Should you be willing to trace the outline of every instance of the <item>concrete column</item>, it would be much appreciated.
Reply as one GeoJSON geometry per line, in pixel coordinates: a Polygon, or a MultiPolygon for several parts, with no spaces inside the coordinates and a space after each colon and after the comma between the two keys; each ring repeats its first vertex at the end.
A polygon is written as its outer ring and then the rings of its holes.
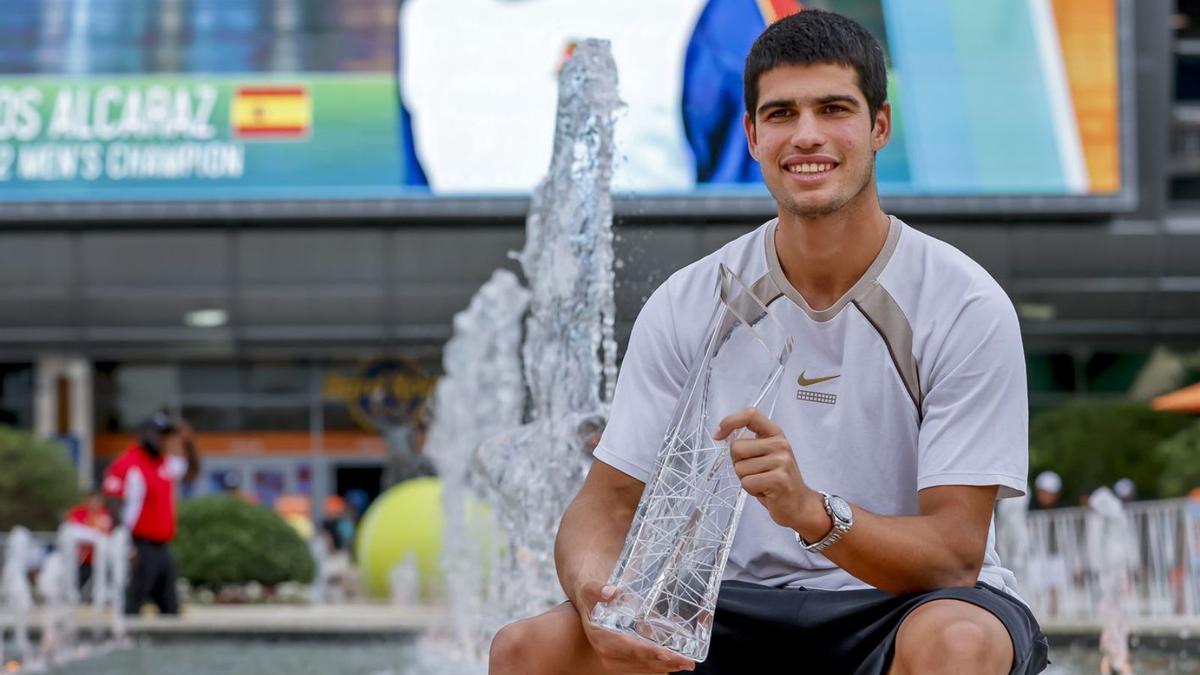
{"type": "Polygon", "coordinates": [[[48,439],[55,437],[57,430],[57,375],[60,369],[61,358],[56,356],[48,356],[44,355],[39,357],[35,365],[34,410],[34,432],[37,436],[48,439]]]}
{"type": "Polygon", "coordinates": [[[90,360],[82,356],[60,355],[46,355],[39,358],[36,364],[34,403],[34,430],[37,436],[66,443],[75,456],[80,486],[86,488],[92,485],[94,458],[93,366],[90,360]]]}

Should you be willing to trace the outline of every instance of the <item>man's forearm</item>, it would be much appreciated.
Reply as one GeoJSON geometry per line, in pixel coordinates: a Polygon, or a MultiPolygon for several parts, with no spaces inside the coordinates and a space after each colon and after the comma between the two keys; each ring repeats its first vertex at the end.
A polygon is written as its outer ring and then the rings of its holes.
{"type": "MultiPolygon", "coordinates": [[[[982,566],[998,485],[936,485],[917,491],[919,516],[880,516],[853,505],[855,519],[845,536],[824,551],[826,557],[847,572],[876,587],[898,594],[940,587],[973,585],[982,566]]],[[[719,441],[729,438],[734,469],[744,490],[761,504],[777,524],[795,530],[808,542],[818,542],[832,530],[833,522],[820,493],[805,482],[793,450],[782,429],[759,410],[749,407],[724,417],[713,438],[719,441]],[[754,437],[731,436],[739,429],[748,429],[754,437]]]]}
{"type": "Polygon", "coordinates": [[[185,473],[182,480],[185,485],[190,485],[200,473],[201,467],[201,462],[194,440],[189,436],[184,442],[184,447],[187,466],[185,473]]]}
{"type": "Polygon", "coordinates": [[[599,499],[581,492],[569,506],[563,516],[556,539],[555,550],[556,567],[561,585],[568,598],[579,607],[579,602],[575,595],[583,582],[608,579],[619,555],[636,509],[624,504],[614,504],[611,500],[599,499]]]}
{"type": "MultiPolygon", "coordinates": [[[[971,586],[976,583],[985,552],[990,511],[977,505],[984,500],[977,499],[972,502],[944,502],[933,514],[913,516],[883,516],[854,505],[854,523],[846,536],[823,552],[828,559],[855,577],[877,588],[899,594],[953,586],[971,586]]],[[[832,522],[819,500],[814,506],[810,504],[797,529],[807,542],[819,541],[830,529],[832,522]]],[[[995,487],[969,489],[983,491],[986,500],[994,499],[995,487]]]]}
{"type": "Polygon", "coordinates": [[[846,537],[822,553],[833,562],[855,577],[879,589],[898,594],[955,586],[972,586],[976,582],[983,557],[983,549],[977,553],[955,550],[933,518],[925,516],[881,516],[856,507],[854,525],[846,537]]]}

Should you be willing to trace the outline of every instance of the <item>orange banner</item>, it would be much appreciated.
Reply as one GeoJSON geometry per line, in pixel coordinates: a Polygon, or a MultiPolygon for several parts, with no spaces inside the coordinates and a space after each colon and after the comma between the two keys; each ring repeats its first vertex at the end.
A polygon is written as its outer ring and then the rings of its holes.
{"type": "MultiPolygon", "coordinates": [[[[386,449],[385,442],[378,435],[353,431],[331,431],[315,436],[307,432],[212,432],[195,434],[196,449],[203,455],[247,456],[270,455],[299,455],[312,453],[314,444],[318,443],[321,453],[334,455],[357,454],[383,455],[386,449]]],[[[135,438],[130,434],[99,434],[95,441],[94,448],[96,457],[114,457],[131,445],[135,438]]]]}

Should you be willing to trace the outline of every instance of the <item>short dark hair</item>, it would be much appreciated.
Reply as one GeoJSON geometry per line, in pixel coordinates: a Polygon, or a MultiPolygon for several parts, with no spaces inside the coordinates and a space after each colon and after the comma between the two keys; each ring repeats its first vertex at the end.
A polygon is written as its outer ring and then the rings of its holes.
{"type": "Polygon", "coordinates": [[[839,14],[817,9],[806,9],[781,19],[767,27],[754,42],[746,59],[744,71],[744,93],[746,109],[753,120],[759,93],[758,80],[762,74],[778,66],[832,63],[854,68],[857,74],[858,84],[866,99],[873,125],[875,114],[887,99],[887,77],[883,51],[876,39],[859,23],[839,14]]]}

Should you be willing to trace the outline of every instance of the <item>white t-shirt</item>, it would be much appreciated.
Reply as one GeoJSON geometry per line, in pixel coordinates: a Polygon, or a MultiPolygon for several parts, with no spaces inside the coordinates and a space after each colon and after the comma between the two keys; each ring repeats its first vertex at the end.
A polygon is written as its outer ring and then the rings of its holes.
{"type": "MultiPolygon", "coordinates": [[[[886,243],[864,276],[833,306],[813,311],[783,275],[774,246],[774,219],[672,275],[648,300],[635,323],[619,376],[610,418],[594,457],[645,483],[652,476],[658,452],[691,364],[700,358],[718,301],[718,266],[723,263],[741,277],[790,331],[796,341],[772,415],[789,440],[806,483],[881,515],[918,515],[918,490],[939,485],[999,486],[999,497],[1022,496],[1026,485],[1028,416],[1024,356],[1016,313],[1001,287],[978,265],[956,249],[892,219],[886,243]]],[[[751,497],[745,503],[724,578],[772,585],[836,590],[868,587],[818,553],[807,553],[795,542],[794,532],[775,523],[761,504],[751,497]]],[[[1016,581],[996,556],[992,527],[979,580],[1012,593],[1016,581]]]]}

